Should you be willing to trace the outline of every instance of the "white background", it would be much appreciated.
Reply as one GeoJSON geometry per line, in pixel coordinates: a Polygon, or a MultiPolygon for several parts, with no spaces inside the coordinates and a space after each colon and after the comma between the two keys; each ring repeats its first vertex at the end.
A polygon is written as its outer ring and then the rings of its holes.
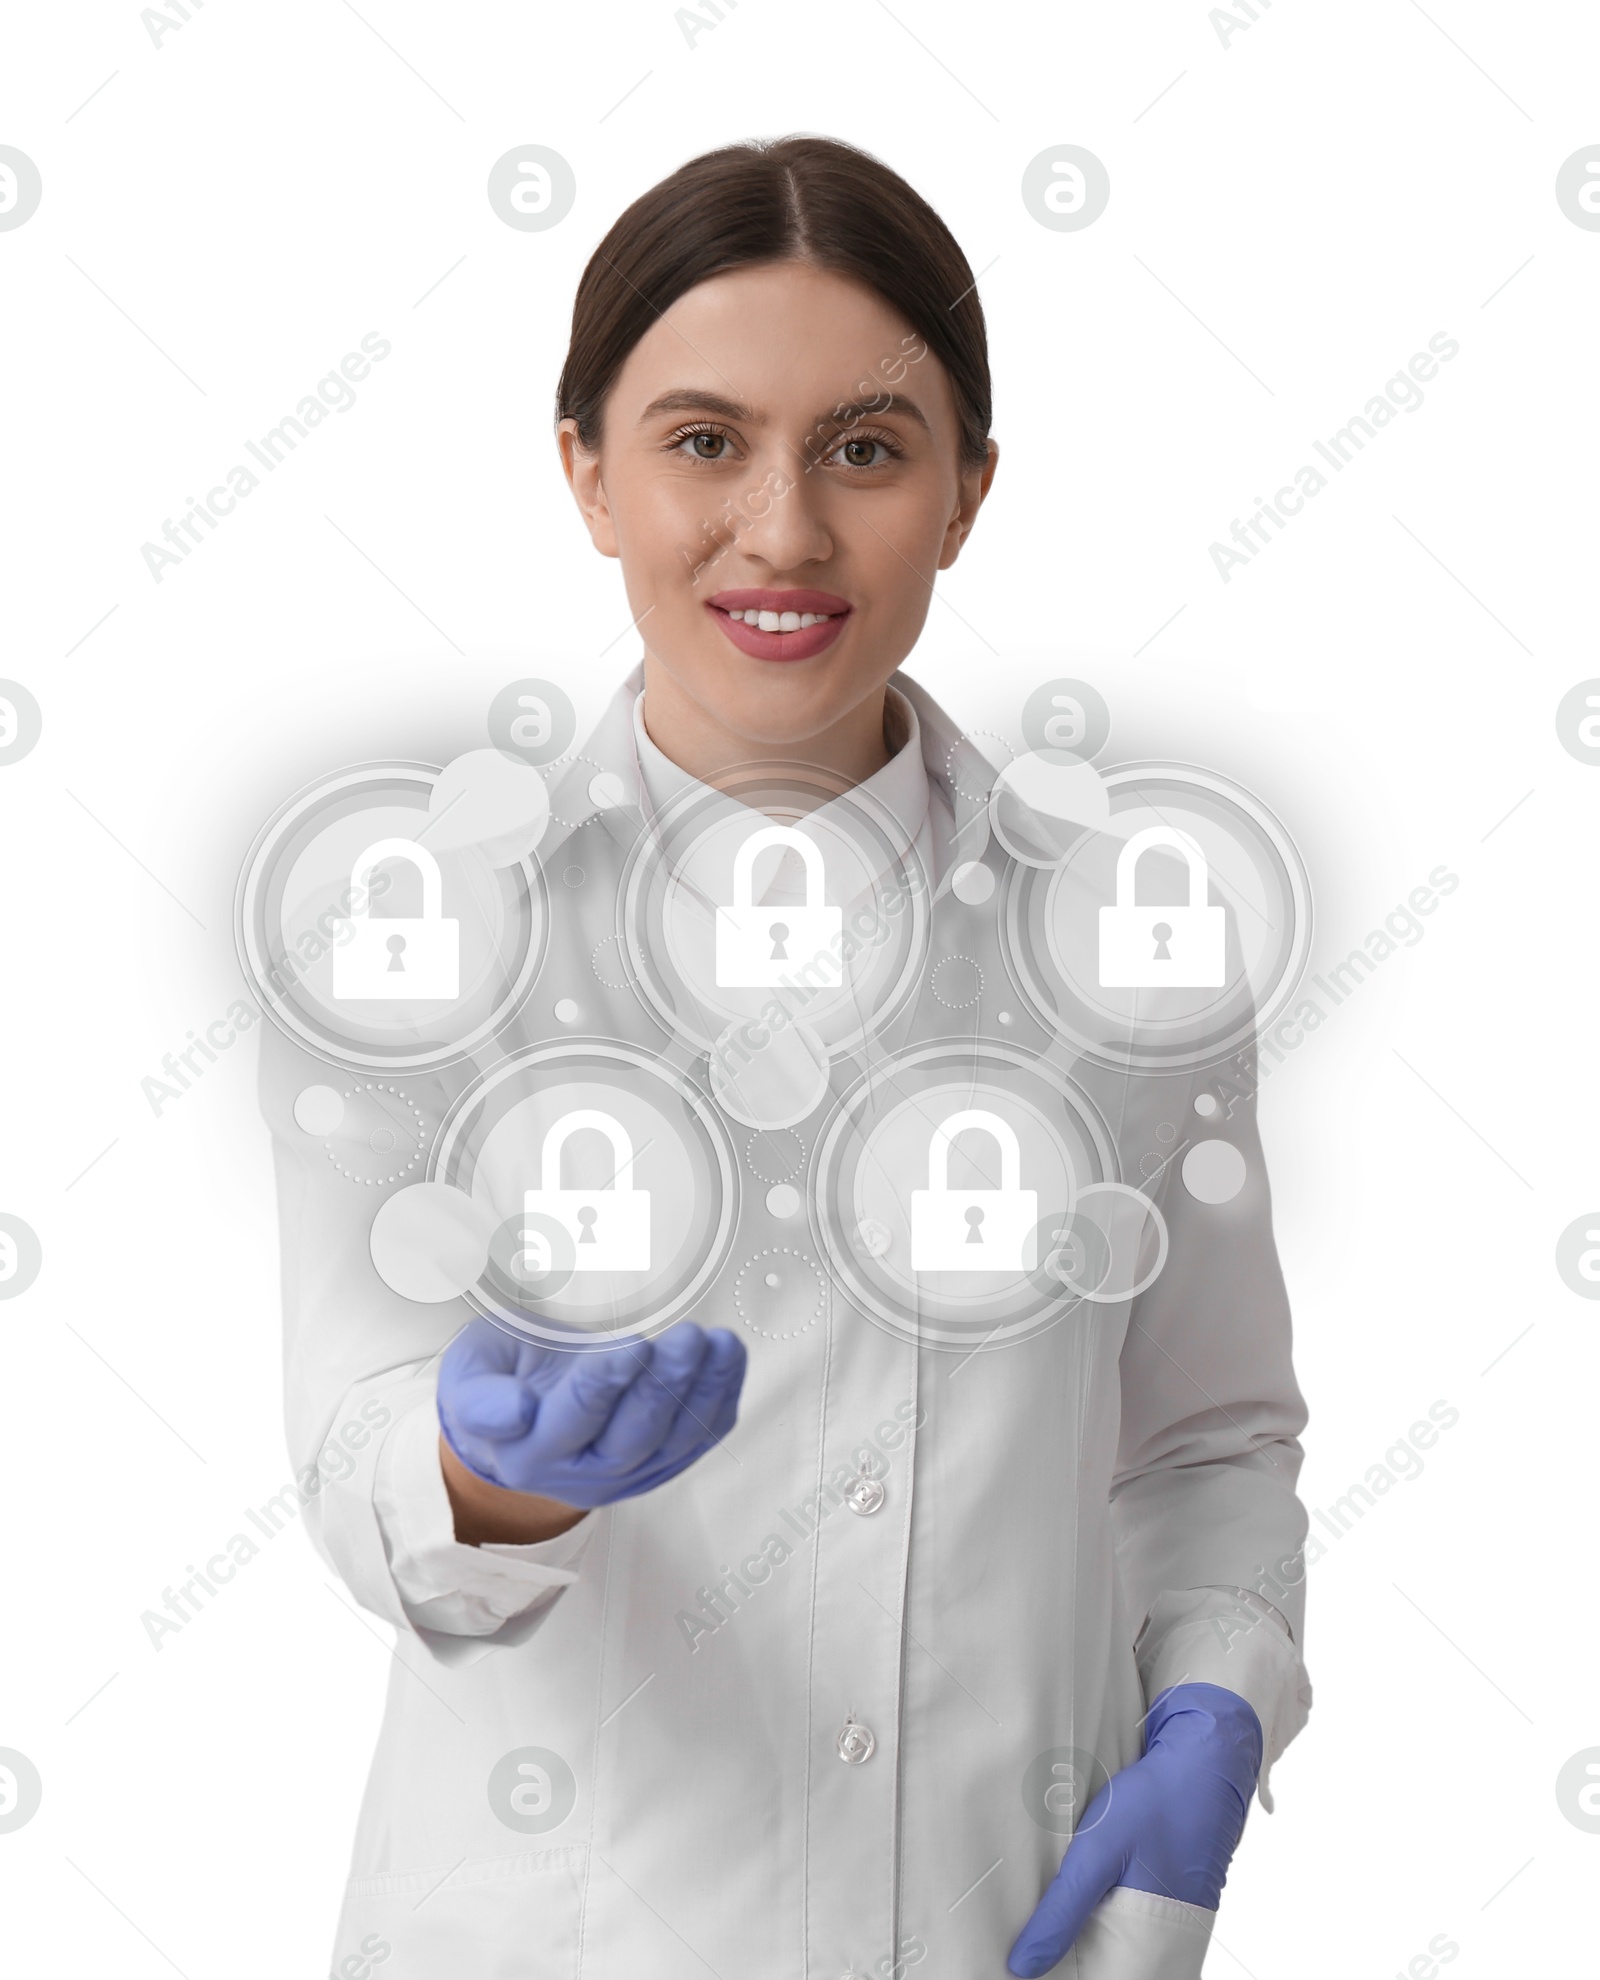
{"type": "Polygon", "coordinates": [[[731,137],[819,129],[877,151],[934,202],[983,276],[1003,468],[968,555],[944,580],[911,670],[971,728],[1011,736],[1029,689],[1057,673],[1097,682],[1115,714],[1110,763],[1150,755],[1202,762],[1250,784],[1297,836],[1317,892],[1313,967],[1326,971],[1443,861],[1461,887],[1271,1079],[1261,1105],[1311,1424],[1303,1496],[1325,1509],[1441,1398],[1461,1420],[1310,1572],[1311,1726],[1276,1771],[1277,1816],[1252,1813],[1207,1971],[1221,1980],[1385,1980],[1445,1933],[1462,1974],[1569,1969],[1589,1956],[1599,1840],[1562,1819],[1556,1771],[1600,1736],[1592,1669],[1595,1322],[1554,1270],[1557,1236],[1595,1206],[1595,828],[1600,776],[1558,745],[1557,701],[1600,667],[1592,627],[1599,241],[1557,208],[1556,168],[1599,135],[1600,22],[1585,7],[1280,1],[1225,42],[1199,0],[1060,10],[749,0],[690,43],[669,5],[208,4],[156,45],[132,2],[13,11],[0,83],[0,137],[38,162],[44,204],[0,245],[7,634],[0,665],[43,705],[43,742],[0,776],[4,974],[0,1204],[41,1233],[45,1272],[0,1318],[5,1525],[0,1737],[41,1769],[42,1811],[0,1844],[6,1962],[14,1971],[282,1978],[322,1974],[389,1658],[383,1628],[351,1609],[298,1531],[282,1537],[158,1654],[139,1618],[283,1483],[274,1196],[246,1041],[157,1119],[139,1083],[240,994],[230,932],[233,881],[253,830],[288,791],[348,762],[480,747],[490,696],[520,674],[556,674],[588,715],[634,658],[617,568],[590,555],[556,467],[549,413],[577,274],[619,208],[686,156],[731,137]],[[374,329],[394,351],[300,450],[159,586],[139,551],[374,329]],[[1271,546],[1224,585],[1207,551],[1442,330],[1461,353],[1271,546]],[[1018,194],[1025,164],[1061,141],[1096,151],[1113,182],[1105,217],[1076,235],[1037,225],[1018,194]],[[513,232],[484,197],[490,164],[530,140],[572,161],[577,205],[550,233],[513,232]]]}

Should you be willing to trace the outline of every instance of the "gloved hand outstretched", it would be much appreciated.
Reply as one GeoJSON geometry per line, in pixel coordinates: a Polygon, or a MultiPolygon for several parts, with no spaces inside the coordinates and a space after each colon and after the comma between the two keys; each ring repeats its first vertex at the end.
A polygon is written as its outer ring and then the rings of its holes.
{"type": "Polygon", "coordinates": [[[625,1341],[605,1349],[567,1352],[516,1338],[479,1318],[452,1341],[441,1360],[436,1390],[442,1435],[465,1467],[489,1483],[588,1509],[654,1489],[695,1461],[733,1426],[747,1358],[743,1343],[729,1331],[680,1321],[653,1340],[625,1341]]]}
{"type": "Polygon", "coordinates": [[[1174,1686],[1160,1694],[1146,1717],[1144,1756],[1112,1777],[1090,1802],[1071,1839],[1059,1871],[1010,1951],[1007,1970],[1018,1977],[1043,1975],[1060,1961],[1099,1901],[1114,1885],[1126,1886],[1215,1910],[1244,1822],[1263,1756],[1263,1734],[1257,1714],[1243,1698],[1216,1685],[1197,1683],[1174,1686]]]}

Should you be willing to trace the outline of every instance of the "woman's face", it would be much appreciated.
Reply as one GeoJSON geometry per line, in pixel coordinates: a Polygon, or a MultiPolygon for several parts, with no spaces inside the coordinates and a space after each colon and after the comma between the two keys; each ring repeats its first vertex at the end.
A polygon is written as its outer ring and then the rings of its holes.
{"type": "Polygon", "coordinates": [[[981,470],[960,466],[955,398],[939,359],[881,298],[851,280],[800,262],[775,262],[734,271],[694,287],[661,316],[629,355],[606,402],[599,454],[583,454],[570,420],[560,432],[564,466],[597,549],[621,559],[628,601],[645,647],[647,707],[658,742],[657,708],[758,757],[782,752],[877,719],[884,684],[916,643],[929,607],[935,573],[954,563],[993,475],[995,448],[981,470]]]}

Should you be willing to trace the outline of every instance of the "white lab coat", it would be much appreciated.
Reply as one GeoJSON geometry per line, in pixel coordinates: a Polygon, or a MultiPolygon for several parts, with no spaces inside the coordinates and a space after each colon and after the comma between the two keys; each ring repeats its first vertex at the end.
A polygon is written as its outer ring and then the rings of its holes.
{"type": "MultiPolygon", "coordinates": [[[[352,1179],[292,1117],[296,1093],[329,1080],[327,1066],[266,1025],[261,1085],[281,1182],[288,1439],[298,1469],[352,1421],[376,1425],[350,1476],[320,1485],[304,1512],[313,1540],[363,1606],[394,1626],[398,1646],[330,1970],[366,1974],[381,1943],[384,1980],[822,1980],[1001,1975],[1009,1946],[1057,1869],[1066,1838],[1034,1822],[1022,1800],[1024,1772],[1047,1749],[1090,1751],[1111,1771],[1137,1757],[1145,1697],[1182,1678],[1226,1684],[1258,1710],[1271,1761],[1304,1721],[1308,1698],[1292,1569],[1307,1526],[1294,1489],[1304,1420],[1252,1106],[1210,1126],[1243,1152],[1249,1179],[1230,1205],[1196,1203],[1167,1169],[1152,1183],[1172,1239],[1165,1271],[1132,1303],[1077,1308],[1033,1339],[968,1357],[913,1345],[830,1293],[816,1322],[816,1275],[792,1273],[753,1329],[737,1313],[730,1284],[739,1265],[773,1243],[805,1244],[805,1225],[775,1223],[762,1184],[745,1174],[735,1249],[693,1317],[742,1330],[750,1362],[738,1423],[722,1448],[655,1492],[596,1511],[548,1544],[471,1548],[455,1543],[436,1454],[435,1359],[470,1309],[405,1301],[378,1279],[367,1243],[382,1188],[352,1179]],[[530,1835],[504,1825],[488,1796],[495,1764],[522,1747],[559,1755],[576,1795],[560,1826],[530,1835]],[[860,1514],[846,1500],[865,1451],[884,1499],[860,1514]],[[876,1748],[863,1764],[843,1763],[837,1742],[848,1722],[870,1728],[876,1748]],[[1253,1598],[1273,1571],[1273,1608],[1253,1598]]],[[[551,885],[553,931],[543,977],[503,1044],[556,1035],[555,999],[578,996],[587,1033],[666,1041],[632,993],[606,988],[590,956],[617,929],[615,878],[669,767],[637,739],[635,675],[553,791],[556,821],[539,853],[551,874],[581,864],[582,886],[551,885]],[[621,777],[626,802],[597,810],[587,792],[598,765],[621,777]]],[[[976,958],[989,988],[975,1010],[916,1004],[898,1038],[988,1033],[997,1004],[1015,1011],[1009,1042],[1049,1043],[1007,988],[993,896],[971,907],[949,893],[952,835],[973,821],[992,771],[915,684],[897,677],[921,730],[874,784],[932,867],[933,954],[976,958]]],[[[1061,1972],[1088,1980],[1179,1980],[1199,1973],[1211,1914],[1126,1891],[1103,1905],[1061,1972]]],[[[1158,1122],[1183,1122],[1204,1074],[1127,1078],[1082,1068],[1117,1139],[1123,1175],[1138,1180],[1158,1122]]],[[[432,1127],[489,1054],[477,1063],[395,1083],[432,1127]]],[[[860,1058],[834,1067],[836,1092],[859,1076],[860,1058]]],[[[814,1147],[827,1104],[798,1133],[814,1147]]]]}

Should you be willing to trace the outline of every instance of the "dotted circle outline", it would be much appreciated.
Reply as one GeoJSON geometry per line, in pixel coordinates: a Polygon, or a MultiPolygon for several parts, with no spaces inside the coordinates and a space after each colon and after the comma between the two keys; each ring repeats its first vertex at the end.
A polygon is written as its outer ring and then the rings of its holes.
{"type": "MultiPolygon", "coordinates": [[[[974,792],[964,789],[956,779],[954,760],[957,752],[965,743],[976,747],[979,736],[998,742],[1007,753],[1009,761],[1015,761],[1018,753],[1007,737],[996,731],[975,730],[965,732],[952,743],[947,753],[944,767],[946,779],[954,791],[969,802],[987,807],[991,791],[974,792]]],[[[997,775],[1007,766],[1001,765],[997,775]]]]}
{"type": "Polygon", "coordinates": [[[744,1156],[745,1164],[754,1179],[769,1189],[793,1181],[804,1169],[808,1152],[805,1140],[793,1126],[780,1128],[758,1128],[753,1131],[745,1145],[744,1156]],[[776,1137],[782,1135],[792,1136],[799,1146],[799,1153],[793,1168],[778,1177],[768,1177],[756,1168],[751,1152],[757,1139],[763,1137],[776,1137]]]}
{"type": "Polygon", "coordinates": [[[985,973],[977,959],[960,952],[954,952],[939,959],[930,972],[929,981],[930,989],[936,1001],[948,1008],[954,1010],[969,1008],[981,1001],[986,981],[985,973]],[[978,980],[976,992],[965,1000],[954,1000],[945,996],[938,987],[938,974],[947,963],[966,962],[975,970],[978,980]]]}
{"type": "Polygon", "coordinates": [[[331,1138],[324,1141],[324,1151],[339,1173],[347,1179],[372,1187],[381,1187],[399,1180],[424,1159],[426,1148],[426,1118],[409,1096],[392,1084],[380,1082],[364,1082],[346,1090],[342,1097],[347,1100],[363,1093],[388,1092],[394,1094],[414,1114],[417,1125],[418,1142],[411,1159],[402,1169],[387,1177],[364,1177],[341,1165],[331,1138]]]}
{"type": "Polygon", "coordinates": [[[733,1283],[733,1297],[736,1311],[743,1325],[760,1336],[772,1340],[785,1340],[798,1337],[816,1324],[826,1310],[828,1290],[828,1281],[818,1262],[810,1253],[787,1246],[772,1246],[753,1254],[738,1270],[733,1283]],[[817,1307],[802,1326],[781,1332],[762,1327],[749,1316],[743,1304],[743,1291],[746,1275],[754,1271],[765,1259],[779,1256],[789,1257],[811,1268],[818,1285],[817,1307]]]}
{"type": "Polygon", "coordinates": [[[602,987],[614,992],[626,991],[629,987],[627,981],[613,982],[601,975],[599,959],[600,951],[608,945],[615,945],[620,959],[623,952],[622,940],[616,933],[601,937],[592,948],[590,956],[590,966],[595,979],[602,987]]]}

